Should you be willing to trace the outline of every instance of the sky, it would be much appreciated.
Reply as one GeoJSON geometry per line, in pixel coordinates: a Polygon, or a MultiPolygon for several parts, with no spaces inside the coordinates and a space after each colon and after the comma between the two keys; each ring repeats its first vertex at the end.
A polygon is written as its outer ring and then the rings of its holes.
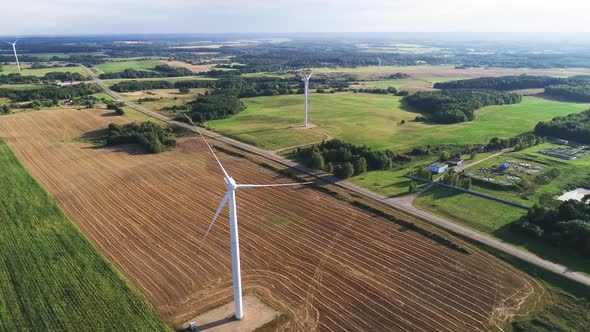
{"type": "Polygon", "coordinates": [[[159,33],[284,33],[307,32],[590,32],[587,16],[590,12],[590,0],[365,0],[104,0],[22,0],[14,2],[2,1],[0,35],[102,34],[159,33]]]}

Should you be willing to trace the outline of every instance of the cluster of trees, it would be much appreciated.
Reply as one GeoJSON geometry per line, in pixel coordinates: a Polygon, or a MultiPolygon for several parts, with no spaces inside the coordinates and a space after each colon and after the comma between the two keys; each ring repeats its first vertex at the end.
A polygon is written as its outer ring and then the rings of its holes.
{"type": "Polygon", "coordinates": [[[241,75],[240,71],[236,70],[216,70],[214,69],[204,73],[204,75],[208,77],[219,78],[227,78],[231,77],[240,76],[241,75]]]}
{"type": "Polygon", "coordinates": [[[499,150],[514,147],[514,151],[519,151],[527,148],[533,146],[540,144],[544,142],[543,138],[532,134],[517,136],[510,138],[504,139],[496,137],[492,138],[486,146],[486,149],[489,151],[499,150]]]}
{"type": "Polygon", "coordinates": [[[195,74],[191,71],[182,67],[175,67],[167,65],[158,65],[154,67],[153,71],[144,71],[132,69],[133,68],[126,69],[121,72],[108,73],[104,73],[99,76],[102,79],[117,79],[124,78],[128,79],[141,78],[173,77],[190,76],[195,74]]]}
{"type": "Polygon", "coordinates": [[[108,127],[108,132],[106,142],[107,146],[132,143],[141,145],[144,148],[151,153],[159,153],[163,151],[168,147],[172,147],[176,145],[176,141],[170,134],[170,130],[150,121],[139,123],[133,123],[125,125],[110,124],[108,127]]]}
{"type": "Polygon", "coordinates": [[[121,103],[109,101],[106,101],[106,103],[107,109],[112,110],[116,113],[114,114],[121,116],[125,114],[125,113],[122,107],[123,106],[121,103]]]}
{"type": "Polygon", "coordinates": [[[14,73],[6,75],[0,75],[0,84],[27,84],[48,83],[56,81],[82,81],[86,80],[86,77],[78,73],[66,72],[48,72],[43,77],[31,76],[23,76],[18,73],[14,73]]]}
{"type": "Polygon", "coordinates": [[[567,139],[583,143],[590,144],[590,110],[589,110],[575,114],[571,114],[566,116],[553,118],[551,121],[542,121],[537,124],[534,131],[536,135],[558,137],[556,138],[567,139]]]}
{"type": "Polygon", "coordinates": [[[48,86],[32,89],[6,89],[0,88],[0,97],[8,98],[15,102],[22,102],[36,100],[52,100],[73,99],[78,97],[87,96],[99,92],[100,88],[95,84],[83,84],[71,85],[62,87],[48,86]]]}
{"type": "Polygon", "coordinates": [[[590,195],[586,195],[582,201],[578,201],[570,200],[562,203],[556,208],[549,208],[537,205],[530,210],[528,214],[511,225],[512,229],[517,231],[524,232],[529,235],[536,238],[542,239],[558,247],[565,247],[572,248],[585,257],[590,257],[590,204],[590,195]]]}
{"type": "Polygon", "coordinates": [[[187,88],[191,89],[200,88],[205,88],[212,89],[214,93],[231,92],[237,95],[241,98],[261,96],[267,96],[287,94],[293,93],[301,84],[299,81],[276,78],[234,78],[230,79],[210,80],[195,80],[172,82],[161,80],[131,81],[124,81],[116,84],[111,87],[112,91],[123,92],[130,92],[155,89],[176,89],[187,88]]]}
{"type": "Polygon", "coordinates": [[[185,114],[189,116],[195,123],[203,123],[210,120],[226,118],[236,114],[245,109],[245,105],[241,102],[236,94],[231,92],[224,92],[211,94],[207,92],[205,95],[197,97],[197,99],[185,105],[191,108],[189,111],[185,113],[177,115],[176,121],[187,122],[185,114]]]}
{"type": "Polygon", "coordinates": [[[406,79],[410,77],[411,76],[405,73],[399,72],[398,73],[392,74],[387,77],[390,79],[406,79]]]}
{"type": "Polygon", "coordinates": [[[309,147],[297,148],[295,152],[295,157],[306,166],[329,172],[340,178],[347,178],[351,176],[365,173],[368,170],[375,170],[388,169],[395,163],[401,163],[411,161],[410,157],[396,153],[390,150],[380,151],[375,151],[365,146],[359,146],[336,139],[327,141],[309,147]]]}
{"type": "Polygon", "coordinates": [[[169,81],[159,80],[151,80],[147,81],[125,81],[115,84],[110,89],[117,92],[132,92],[145,90],[160,89],[170,89],[174,88],[174,83],[169,81]]]}
{"type": "Polygon", "coordinates": [[[459,89],[455,90],[431,91],[422,91],[404,97],[402,101],[419,112],[425,114],[430,121],[447,124],[470,121],[475,118],[474,110],[490,105],[514,104],[521,102],[522,96],[519,94],[495,91],[493,90],[472,90],[459,89]]]}
{"type": "Polygon", "coordinates": [[[442,182],[448,185],[454,186],[456,187],[460,187],[468,190],[471,189],[472,184],[472,180],[470,177],[451,171],[448,172],[448,173],[444,175],[442,182]]]}
{"type": "Polygon", "coordinates": [[[590,102],[590,82],[587,82],[587,84],[573,85],[555,85],[549,86],[545,88],[545,93],[549,95],[562,98],[573,101],[582,102],[590,102]]]}
{"type": "Polygon", "coordinates": [[[385,95],[390,94],[397,94],[398,92],[396,88],[394,87],[388,87],[387,89],[381,88],[369,88],[351,89],[349,90],[355,93],[364,93],[381,94],[385,95]]]}

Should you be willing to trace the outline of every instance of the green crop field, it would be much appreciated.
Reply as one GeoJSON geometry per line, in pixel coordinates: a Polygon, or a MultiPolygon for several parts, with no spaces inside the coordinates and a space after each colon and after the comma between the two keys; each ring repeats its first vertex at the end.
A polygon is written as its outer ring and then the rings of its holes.
{"type": "Polygon", "coordinates": [[[306,130],[293,129],[289,127],[303,123],[303,95],[288,95],[243,99],[247,106],[246,110],[231,118],[207,122],[208,127],[223,134],[268,150],[274,150],[319,141],[326,137],[336,137],[355,144],[363,144],[376,149],[386,149],[401,150],[414,146],[449,144],[486,143],[494,136],[507,138],[532,130],[538,121],[590,109],[590,104],[567,103],[552,101],[536,97],[525,97],[521,104],[484,107],[476,112],[478,118],[474,121],[448,125],[429,124],[413,121],[418,114],[403,109],[399,97],[387,95],[343,93],[334,94],[311,94],[309,106],[309,121],[319,127],[306,130]],[[400,120],[406,120],[405,124],[400,124],[400,120]]]}
{"type": "MultiPolygon", "coordinates": [[[[87,76],[81,67],[59,67],[53,68],[31,69],[31,64],[21,63],[21,75],[26,76],[36,76],[41,77],[50,72],[65,72],[78,73],[84,76],[87,76]]],[[[2,65],[2,71],[0,71],[0,75],[5,75],[13,73],[18,73],[18,68],[15,64],[2,65]]]]}
{"type": "Polygon", "coordinates": [[[147,71],[152,71],[155,66],[165,64],[165,61],[151,60],[138,60],[136,61],[109,61],[102,64],[95,65],[93,68],[97,70],[98,73],[105,73],[120,72],[126,69],[131,69],[147,71]]]}
{"type": "Polygon", "coordinates": [[[0,331],[73,331],[77,330],[114,331],[153,331],[170,330],[156,316],[154,311],[145,298],[124,279],[67,218],[57,204],[21,165],[6,144],[0,141],[0,184],[2,188],[0,192],[0,331]]]}

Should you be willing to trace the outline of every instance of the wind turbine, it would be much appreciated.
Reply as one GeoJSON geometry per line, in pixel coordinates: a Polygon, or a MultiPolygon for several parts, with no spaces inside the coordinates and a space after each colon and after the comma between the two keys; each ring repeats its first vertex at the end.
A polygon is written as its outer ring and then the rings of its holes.
{"type": "Polygon", "coordinates": [[[304,91],[305,95],[304,110],[304,127],[307,127],[308,123],[308,108],[309,88],[309,81],[312,74],[312,72],[310,72],[308,76],[302,79],[303,82],[304,80],[304,91]]]}
{"type": "Polygon", "coordinates": [[[381,76],[382,66],[382,60],[379,58],[377,58],[377,59],[379,63],[379,71],[378,78],[382,77],[381,76]]]}
{"type": "Polygon", "coordinates": [[[236,190],[241,189],[272,187],[297,186],[309,184],[312,182],[281,184],[269,184],[265,185],[249,184],[237,184],[233,178],[229,176],[209,144],[198,128],[189,117],[185,115],[189,121],[195,128],[213,155],[223,175],[225,184],[227,191],[220,204],[205,234],[197,251],[198,256],[213,225],[223,208],[229,200],[229,211],[230,235],[232,262],[233,285],[234,297],[235,318],[240,320],[244,317],[243,310],[242,291],[240,267],[239,242],[238,231],[236,198],[235,195],[236,190]]]}
{"type": "Polygon", "coordinates": [[[16,40],[12,43],[5,41],[8,44],[12,45],[13,50],[17,66],[19,73],[21,70],[17,54],[15,45],[18,40],[16,40]]]}

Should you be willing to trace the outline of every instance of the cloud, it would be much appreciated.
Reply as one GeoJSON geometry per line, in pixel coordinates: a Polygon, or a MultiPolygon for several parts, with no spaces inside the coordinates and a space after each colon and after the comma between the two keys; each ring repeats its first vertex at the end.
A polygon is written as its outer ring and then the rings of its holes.
{"type": "Polygon", "coordinates": [[[369,32],[374,31],[397,32],[428,32],[435,31],[458,32],[544,31],[569,32],[590,32],[590,27],[585,23],[586,13],[590,12],[590,0],[576,0],[549,1],[543,0],[436,0],[279,0],[167,0],[23,0],[14,5],[4,5],[0,35],[47,34],[148,33],[309,32],[369,32]]]}

